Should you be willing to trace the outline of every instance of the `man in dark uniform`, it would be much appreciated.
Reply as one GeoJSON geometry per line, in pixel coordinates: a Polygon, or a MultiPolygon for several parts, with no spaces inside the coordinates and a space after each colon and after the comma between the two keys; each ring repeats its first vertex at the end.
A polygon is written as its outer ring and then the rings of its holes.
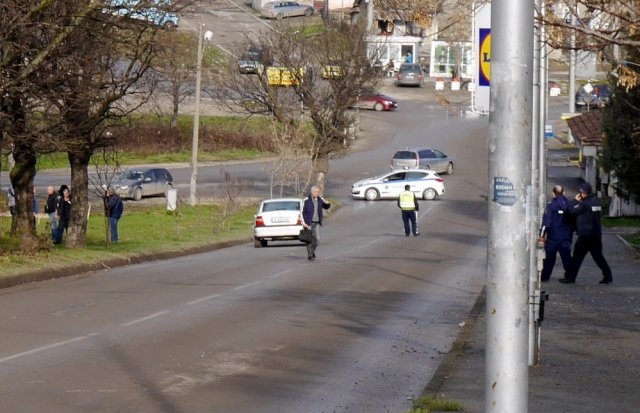
{"type": "Polygon", "coordinates": [[[540,233],[541,240],[545,241],[545,256],[544,265],[541,274],[541,281],[546,282],[549,280],[555,264],[557,254],[559,251],[565,273],[565,279],[571,267],[571,253],[572,235],[573,231],[566,216],[570,205],[569,201],[565,198],[563,188],[560,184],[553,187],[553,199],[547,206],[544,212],[542,226],[540,233]]]}
{"type": "Polygon", "coordinates": [[[574,248],[571,269],[567,274],[565,278],[558,280],[563,283],[575,283],[576,278],[583,260],[587,253],[590,253],[596,263],[603,273],[603,278],[599,284],[607,284],[613,281],[611,270],[602,252],[601,207],[600,201],[593,195],[591,186],[587,183],[580,184],[580,191],[568,212],[576,217],[576,232],[578,237],[574,248]]]}

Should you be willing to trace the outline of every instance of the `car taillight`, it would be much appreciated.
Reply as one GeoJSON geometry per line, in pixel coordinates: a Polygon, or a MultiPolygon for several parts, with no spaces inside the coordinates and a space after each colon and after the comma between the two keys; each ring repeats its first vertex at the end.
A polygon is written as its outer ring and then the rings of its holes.
{"type": "Polygon", "coordinates": [[[440,182],[440,183],[444,182],[444,179],[442,178],[436,178],[436,182],[440,182]]]}
{"type": "Polygon", "coordinates": [[[298,217],[296,225],[302,225],[302,222],[301,215],[298,215],[298,217]]]}
{"type": "Polygon", "coordinates": [[[255,225],[256,227],[265,226],[263,218],[261,216],[257,216],[256,218],[255,225]]]}

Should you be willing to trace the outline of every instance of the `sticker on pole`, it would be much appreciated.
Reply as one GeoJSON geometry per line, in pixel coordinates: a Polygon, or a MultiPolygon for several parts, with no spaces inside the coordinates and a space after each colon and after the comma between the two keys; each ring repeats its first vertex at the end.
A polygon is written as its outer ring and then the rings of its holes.
{"type": "Polygon", "coordinates": [[[494,177],[494,194],[493,200],[499,204],[503,206],[513,206],[516,202],[516,191],[512,182],[506,177],[494,177]]]}

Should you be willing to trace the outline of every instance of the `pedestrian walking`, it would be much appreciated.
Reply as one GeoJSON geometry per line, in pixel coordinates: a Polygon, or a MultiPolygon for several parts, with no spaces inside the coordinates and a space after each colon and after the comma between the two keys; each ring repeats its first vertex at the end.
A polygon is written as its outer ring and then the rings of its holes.
{"type": "Polygon", "coordinates": [[[549,280],[555,264],[557,254],[559,253],[561,258],[566,278],[571,266],[571,249],[573,230],[569,213],[567,212],[571,205],[564,195],[564,188],[560,185],[555,185],[552,191],[553,199],[546,207],[543,215],[542,226],[540,232],[540,239],[545,243],[545,258],[543,268],[541,274],[541,281],[546,282],[549,280]]]}
{"type": "Polygon", "coordinates": [[[47,188],[47,199],[45,203],[45,212],[48,216],[51,229],[51,234],[53,240],[57,231],[57,226],[58,222],[56,212],[57,199],[57,195],[52,185],[47,188]]]}
{"type": "Polygon", "coordinates": [[[402,218],[404,226],[405,236],[409,237],[412,232],[414,236],[419,236],[416,213],[419,209],[418,201],[414,193],[410,189],[410,185],[405,185],[404,191],[399,196],[397,203],[402,212],[402,218]]]}
{"type": "Polygon", "coordinates": [[[58,222],[57,228],[56,235],[54,239],[54,244],[60,244],[63,238],[64,232],[67,231],[70,218],[71,206],[70,193],[69,189],[65,187],[62,191],[62,198],[58,204],[56,210],[58,222]]]}
{"type": "Polygon", "coordinates": [[[118,231],[118,223],[123,213],[124,206],[121,198],[115,191],[114,187],[109,187],[107,194],[106,207],[107,205],[107,213],[109,224],[111,238],[111,242],[116,242],[119,240],[118,231]]]}
{"type": "Polygon", "coordinates": [[[7,189],[7,203],[11,217],[11,222],[10,237],[15,237],[17,230],[17,214],[16,199],[14,190],[11,183],[7,189]]]}
{"type": "Polygon", "coordinates": [[[39,213],[40,209],[38,201],[37,192],[36,188],[34,185],[33,192],[33,197],[34,201],[33,206],[33,219],[32,217],[33,224],[33,228],[35,229],[37,225],[37,216],[39,213]]]}
{"type": "Polygon", "coordinates": [[[303,222],[303,226],[311,230],[313,234],[311,242],[307,243],[307,248],[308,260],[313,261],[316,257],[315,251],[320,240],[320,235],[323,217],[323,210],[328,210],[331,205],[320,196],[320,188],[317,186],[313,186],[308,197],[304,202],[302,214],[303,222]]]}
{"type": "Polygon", "coordinates": [[[603,255],[602,250],[601,209],[601,203],[593,193],[590,183],[584,183],[580,185],[579,192],[576,196],[572,206],[568,211],[571,215],[575,215],[576,219],[576,228],[577,240],[574,247],[571,267],[566,277],[558,280],[563,283],[575,283],[580,267],[587,253],[590,253],[595,262],[603,273],[603,278],[599,284],[607,284],[613,281],[611,269],[603,255]]]}

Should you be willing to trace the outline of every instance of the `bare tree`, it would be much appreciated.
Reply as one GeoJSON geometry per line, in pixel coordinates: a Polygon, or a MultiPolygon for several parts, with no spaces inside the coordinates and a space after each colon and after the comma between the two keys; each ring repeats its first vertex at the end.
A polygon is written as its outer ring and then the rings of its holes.
{"type": "Polygon", "coordinates": [[[329,160],[333,157],[344,155],[348,150],[351,141],[347,132],[353,121],[350,111],[358,97],[377,86],[380,75],[373,66],[365,39],[366,33],[362,24],[354,25],[328,22],[324,31],[308,36],[304,27],[286,28],[264,34],[258,45],[272,52],[274,64],[255,75],[239,75],[235,65],[231,63],[224,79],[220,82],[219,89],[226,91],[226,99],[249,113],[259,113],[273,116],[279,122],[295,129],[295,124],[307,122],[311,124],[315,135],[307,143],[306,151],[312,162],[314,184],[324,187],[326,175],[329,170],[329,160]]]}

